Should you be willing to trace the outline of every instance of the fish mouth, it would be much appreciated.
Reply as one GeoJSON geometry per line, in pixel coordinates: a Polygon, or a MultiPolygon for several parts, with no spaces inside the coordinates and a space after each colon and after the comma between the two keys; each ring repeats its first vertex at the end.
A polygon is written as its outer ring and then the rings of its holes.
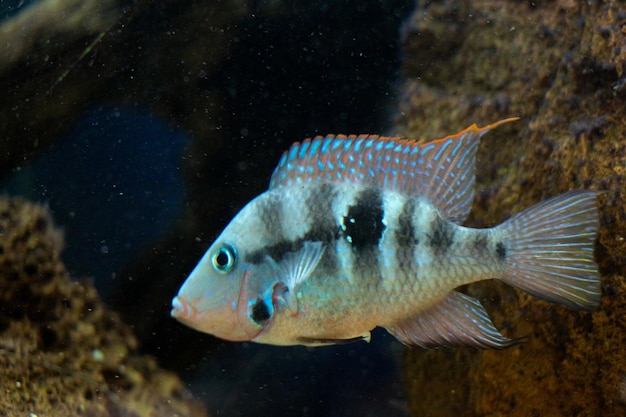
{"type": "Polygon", "coordinates": [[[183,321],[190,320],[193,316],[195,312],[193,308],[185,301],[185,299],[177,295],[172,301],[172,305],[171,316],[176,319],[183,321]]]}

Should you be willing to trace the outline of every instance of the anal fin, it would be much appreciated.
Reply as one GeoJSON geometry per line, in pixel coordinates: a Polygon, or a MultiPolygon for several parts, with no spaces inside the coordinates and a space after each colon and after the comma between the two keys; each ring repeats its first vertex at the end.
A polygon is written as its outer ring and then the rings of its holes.
{"type": "Polygon", "coordinates": [[[450,347],[459,345],[480,348],[504,348],[519,342],[519,340],[506,338],[495,328],[483,306],[475,299],[459,292],[453,291],[442,301],[425,310],[416,317],[401,322],[385,329],[404,344],[426,348],[442,346],[450,347]]]}

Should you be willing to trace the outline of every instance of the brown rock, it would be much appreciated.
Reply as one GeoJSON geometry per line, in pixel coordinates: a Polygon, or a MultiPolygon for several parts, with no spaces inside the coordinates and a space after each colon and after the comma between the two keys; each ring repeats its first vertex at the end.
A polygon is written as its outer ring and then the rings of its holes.
{"type": "Polygon", "coordinates": [[[200,416],[207,415],[203,405],[191,398],[178,377],[170,372],[160,369],[153,359],[137,354],[137,342],[129,327],[122,323],[116,314],[106,310],[91,283],[71,281],[59,257],[62,246],[62,234],[53,227],[51,218],[44,208],[21,200],[0,198],[0,388],[0,414],[7,416],[38,415],[53,416],[200,416]]]}

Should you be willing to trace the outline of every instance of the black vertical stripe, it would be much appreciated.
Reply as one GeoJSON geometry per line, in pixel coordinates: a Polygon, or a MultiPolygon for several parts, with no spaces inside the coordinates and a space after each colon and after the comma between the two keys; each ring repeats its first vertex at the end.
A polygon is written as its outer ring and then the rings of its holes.
{"type": "Polygon", "coordinates": [[[333,214],[332,205],[338,194],[337,190],[333,184],[323,183],[313,189],[309,197],[305,200],[305,204],[308,210],[307,214],[310,218],[310,228],[304,235],[304,240],[313,241],[320,241],[328,243],[336,239],[340,227],[336,223],[333,214]]]}
{"type": "Polygon", "coordinates": [[[383,222],[384,213],[383,208],[382,194],[378,188],[368,187],[359,193],[354,204],[348,208],[347,214],[343,219],[343,225],[344,235],[347,241],[351,243],[354,250],[359,251],[368,248],[377,247],[385,229],[383,222]]]}
{"type": "Polygon", "coordinates": [[[396,260],[399,269],[407,271],[413,270],[415,265],[414,258],[414,249],[419,243],[413,221],[414,214],[416,207],[416,203],[414,199],[407,199],[404,203],[398,218],[398,226],[394,234],[396,242],[396,260]]]}
{"type": "Polygon", "coordinates": [[[378,256],[380,252],[379,248],[376,246],[370,246],[355,250],[353,249],[354,258],[353,269],[353,277],[364,277],[375,282],[382,283],[382,274],[381,267],[378,256]]]}
{"type": "Polygon", "coordinates": [[[335,185],[327,183],[323,183],[313,189],[312,192],[306,200],[305,204],[308,210],[308,215],[311,219],[310,228],[304,235],[302,239],[305,241],[320,241],[325,243],[327,247],[318,268],[328,275],[334,274],[339,263],[336,251],[336,241],[341,226],[336,223],[333,212],[333,204],[338,197],[338,191],[335,185]]]}
{"type": "Polygon", "coordinates": [[[264,199],[260,199],[258,211],[259,209],[260,218],[264,226],[266,232],[266,236],[274,237],[276,240],[280,240],[284,236],[283,229],[283,212],[281,199],[274,193],[267,193],[264,199]]]}
{"type": "Polygon", "coordinates": [[[438,215],[431,225],[430,241],[430,245],[433,249],[441,251],[447,250],[454,242],[454,236],[455,232],[454,225],[439,216],[438,215]]]}
{"type": "Polygon", "coordinates": [[[473,245],[474,249],[477,253],[482,254],[487,250],[487,247],[489,243],[488,234],[486,230],[480,230],[478,231],[477,231],[475,236],[473,240],[473,245]]]}
{"type": "Polygon", "coordinates": [[[395,234],[396,240],[399,246],[406,247],[417,244],[418,240],[416,236],[415,229],[413,222],[413,217],[416,205],[414,199],[407,199],[404,203],[400,214],[398,218],[398,227],[395,234]]]}

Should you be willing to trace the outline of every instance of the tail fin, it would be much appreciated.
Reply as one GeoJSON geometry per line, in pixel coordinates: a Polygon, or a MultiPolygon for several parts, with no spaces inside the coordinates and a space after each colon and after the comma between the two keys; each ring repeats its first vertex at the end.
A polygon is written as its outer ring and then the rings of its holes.
{"type": "Polygon", "coordinates": [[[593,250],[599,223],[599,216],[596,204],[596,193],[592,191],[572,191],[542,202],[514,216],[493,231],[506,237],[505,253],[503,253],[507,268],[503,281],[542,299],[580,309],[596,309],[600,304],[601,291],[598,269],[593,257],[593,250]]]}

